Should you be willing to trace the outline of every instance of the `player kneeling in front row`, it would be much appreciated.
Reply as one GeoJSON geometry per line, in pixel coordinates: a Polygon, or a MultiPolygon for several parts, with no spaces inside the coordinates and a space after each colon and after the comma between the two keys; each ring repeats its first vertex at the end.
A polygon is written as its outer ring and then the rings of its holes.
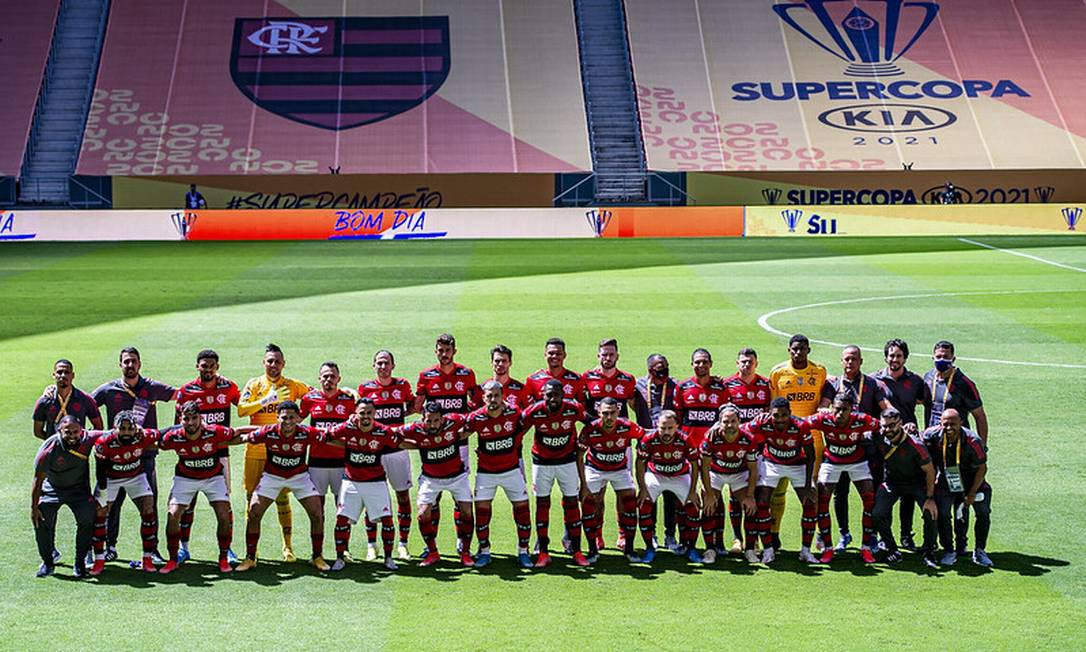
{"type": "Polygon", "coordinates": [[[491,560],[489,535],[493,500],[500,486],[507,498],[511,503],[518,536],[518,560],[521,566],[527,568],[533,565],[529,552],[531,528],[528,494],[521,459],[522,443],[525,431],[519,410],[507,404],[503,397],[503,386],[495,380],[489,380],[482,387],[483,406],[467,416],[466,429],[478,436],[477,457],[478,469],[475,481],[474,507],[479,549],[474,560],[476,567],[487,566],[491,560]]]}
{"type": "Polygon", "coordinates": [[[759,475],[758,451],[761,445],[749,435],[740,431],[740,409],[731,403],[721,408],[719,421],[709,429],[700,448],[700,473],[703,491],[703,530],[706,543],[706,551],[703,556],[704,563],[714,563],[718,554],[724,554],[723,529],[727,515],[723,492],[725,485],[729,489],[731,501],[739,504],[747,516],[745,532],[745,555],[748,562],[755,563],[759,560],[755,548],[760,531],[753,518],[756,512],[754,489],[758,485],[759,475]]]}
{"type": "Polygon", "coordinates": [[[166,533],[169,558],[161,573],[169,573],[178,568],[182,516],[195,501],[199,493],[203,493],[216,515],[219,553],[219,570],[225,573],[233,570],[228,560],[233,531],[233,518],[222,459],[220,448],[243,443],[240,435],[255,431],[255,426],[235,429],[216,425],[203,425],[198,401],[189,401],[179,407],[180,423],[164,430],[158,436],[159,449],[177,451],[178,459],[170,495],[166,533]]]}
{"type": "MultiPolygon", "coordinates": [[[[792,416],[788,399],[784,397],[777,397],[771,402],[770,413],[756,418],[742,426],[742,431],[765,442],[759,483],[755,495],[757,510],[755,519],[763,533],[769,531],[770,513],[770,501],[776,488],[785,478],[790,481],[802,505],[802,546],[799,556],[800,560],[809,563],[818,563],[810,550],[817,519],[816,494],[812,482],[814,459],[814,446],[810,428],[805,420],[792,416]]],[[[763,551],[762,562],[767,564],[773,562],[777,552],[773,545],[767,543],[767,537],[763,536],[763,551]]]]}
{"type": "Polygon", "coordinates": [[[434,513],[442,492],[450,492],[461,515],[456,525],[461,552],[460,557],[463,566],[475,566],[469,550],[474,527],[471,490],[466,467],[459,453],[460,441],[467,437],[464,415],[453,413],[442,415],[441,406],[433,400],[424,404],[421,420],[401,428],[403,439],[400,444],[402,448],[419,450],[421,465],[417,498],[417,516],[419,528],[428,551],[419,565],[429,567],[442,559],[436,545],[437,527],[434,521],[434,513]]]}
{"type": "Polygon", "coordinates": [[[671,493],[679,502],[678,522],[681,546],[676,553],[684,555],[692,562],[699,563],[704,560],[696,548],[696,542],[700,529],[700,500],[697,490],[697,475],[695,470],[698,459],[698,450],[688,442],[685,434],[679,430],[677,414],[670,410],[663,410],[660,414],[656,430],[646,435],[639,443],[635,474],[638,482],[639,526],[647,548],[642,557],[642,562],[651,563],[655,556],[654,540],[655,530],[655,504],[658,497],[665,492],[671,493]]]}
{"type": "Polygon", "coordinates": [[[94,451],[98,463],[106,465],[106,488],[97,495],[98,508],[93,541],[95,562],[89,574],[98,575],[104,570],[106,525],[109,512],[120,491],[124,490],[139,510],[141,521],[140,531],[143,544],[142,569],[149,572],[157,571],[152,556],[157,548],[158,538],[158,524],[153,493],[143,468],[141,457],[145,451],[156,446],[156,432],[144,430],[137,425],[136,415],[130,411],[123,411],[116,414],[113,429],[99,434],[94,451]]]}
{"type": "Polygon", "coordinates": [[[311,565],[324,572],[331,569],[322,556],[324,533],[324,523],[321,499],[309,475],[306,460],[308,448],[313,444],[325,441],[326,437],[320,430],[302,424],[299,406],[294,401],[284,400],[277,405],[277,423],[264,426],[256,432],[242,436],[243,441],[252,444],[264,444],[267,451],[267,460],[248,508],[246,539],[247,558],[235,569],[241,573],[256,567],[261,518],[284,489],[289,489],[304,508],[310,520],[312,549],[311,565]]]}
{"type": "MultiPolygon", "coordinates": [[[[831,412],[820,412],[808,417],[807,422],[811,429],[821,431],[825,442],[824,457],[818,473],[818,522],[819,536],[823,546],[821,563],[830,563],[835,555],[830,529],[831,523],[829,506],[841,475],[846,472],[859,492],[863,508],[862,520],[863,536],[861,555],[865,563],[874,563],[875,532],[872,516],[875,496],[874,485],[862,442],[870,440],[879,427],[879,422],[867,414],[853,411],[854,401],[850,391],[841,391],[834,399],[831,412]]],[[[837,523],[843,532],[847,530],[848,523],[837,523]]]]}
{"type": "Polygon", "coordinates": [[[383,457],[400,450],[401,435],[393,429],[376,422],[374,401],[369,397],[358,399],[353,415],[344,423],[336,425],[328,432],[329,444],[346,446],[346,463],[338,501],[338,509],[334,533],[336,558],[331,567],[331,571],[340,571],[345,567],[351,527],[357,523],[364,507],[370,519],[380,521],[385,567],[396,571],[397,565],[392,556],[395,531],[383,457]]]}
{"type": "Polygon", "coordinates": [[[619,417],[620,403],[614,397],[605,397],[598,402],[599,418],[581,430],[579,439],[578,469],[581,479],[581,494],[585,532],[589,549],[588,560],[593,563],[597,560],[605,492],[608,482],[614,491],[619,508],[619,523],[622,533],[624,552],[630,561],[640,561],[634,551],[634,536],[637,523],[637,500],[634,489],[635,485],[628,464],[630,447],[644,436],[644,429],[627,419],[619,417]]]}

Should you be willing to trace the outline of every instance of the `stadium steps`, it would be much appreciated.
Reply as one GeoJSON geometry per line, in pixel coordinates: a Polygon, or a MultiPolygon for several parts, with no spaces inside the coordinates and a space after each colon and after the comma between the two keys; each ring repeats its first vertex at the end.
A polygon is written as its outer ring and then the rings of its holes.
{"type": "Polygon", "coordinates": [[[62,0],[55,27],[50,51],[21,170],[19,202],[26,204],[66,204],[70,202],[68,178],[75,172],[87,117],[93,93],[110,4],[109,0],[62,0]]]}
{"type": "Polygon", "coordinates": [[[626,202],[645,202],[647,192],[647,169],[641,132],[627,32],[624,4],[622,0],[574,0],[579,45],[580,63],[595,181],[595,201],[603,203],[626,202]]]}

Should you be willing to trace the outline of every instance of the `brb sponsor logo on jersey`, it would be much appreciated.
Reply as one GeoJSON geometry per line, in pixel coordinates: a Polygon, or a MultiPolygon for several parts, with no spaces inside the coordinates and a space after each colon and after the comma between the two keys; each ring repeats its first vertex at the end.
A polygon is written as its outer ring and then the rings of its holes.
{"type": "Polygon", "coordinates": [[[302,17],[291,19],[269,17],[236,19],[230,67],[232,79],[241,92],[261,108],[291,120],[323,129],[342,130],[385,120],[422,104],[442,86],[451,71],[448,16],[410,16],[406,17],[302,17]]]}
{"type": "Polygon", "coordinates": [[[792,101],[827,100],[848,102],[824,111],[817,117],[821,123],[831,128],[864,133],[911,133],[937,130],[954,124],[958,119],[956,114],[940,106],[915,103],[919,100],[939,101],[967,97],[1031,97],[1028,92],[1013,80],[951,79],[897,79],[906,73],[897,64],[931,26],[939,11],[938,3],[921,0],[805,0],[798,2],[772,5],[772,9],[783,22],[824,52],[841,60],[845,65],[843,76],[854,79],[782,82],[746,81],[732,84],[733,101],[792,101]]]}

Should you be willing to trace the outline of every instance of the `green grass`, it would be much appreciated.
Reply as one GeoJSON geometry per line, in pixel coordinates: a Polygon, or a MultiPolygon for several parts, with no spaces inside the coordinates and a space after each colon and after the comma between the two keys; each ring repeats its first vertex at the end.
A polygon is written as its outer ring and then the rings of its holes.
{"type": "MultiPolygon", "coordinates": [[[[210,345],[221,353],[223,374],[242,382],[259,373],[262,344],[273,340],[285,348],[288,374],[313,383],[322,360],[338,360],[349,385],[370,375],[369,360],[377,347],[395,350],[399,374],[412,377],[432,360],[432,338],[445,329],[457,334],[461,361],[485,373],[488,348],[500,341],[515,349],[514,375],[522,377],[541,366],[543,341],[554,334],[566,338],[571,369],[593,366],[596,342],[608,335],[620,339],[622,367],[641,375],[648,352],[667,353],[674,375],[687,375],[690,350],[704,345],[715,354],[718,373],[731,373],[735,350],[750,344],[760,352],[763,372],[785,356],[785,342],[756,325],[759,315],[788,306],[853,298],[966,291],[992,294],[842,304],[781,314],[770,325],[820,339],[879,348],[888,337],[903,336],[915,348],[911,367],[923,372],[931,343],[946,336],[964,357],[1086,365],[1086,274],[964,244],[954,238],[617,241],[16,245],[4,248],[0,264],[0,366],[0,428],[0,635],[6,648],[252,648],[504,648],[546,645],[555,648],[695,648],[717,640],[746,646],[947,649],[967,634],[975,649],[1078,648],[1086,621],[1086,539],[1086,458],[1079,441],[1085,415],[1080,370],[961,361],[983,393],[990,419],[994,523],[989,549],[998,568],[985,573],[965,561],[950,571],[929,574],[912,558],[898,568],[863,568],[854,552],[830,568],[804,568],[795,559],[800,527],[794,501],[786,517],[784,558],[772,569],[753,569],[731,558],[710,568],[692,568],[664,553],[653,568],[631,568],[611,549],[591,571],[569,567],[562,555],[556,568],[539,574],[513,568],[514,535],[509,507],[497,498],[492,536],[498,560],[480,573],[447,565],[431,571],[409,564],[392,577],[366,563],[354,564],[341,577],[323,578],[306,566],[263,562],[250,576],[219,577],[208,563],[214,549],[211,511],[201,502],[194,532],[195,563],[170,576],[145,577],[114,564],[96,581],[33,580],[37,563],[27,508],[33,451],[29,411],[58,356],[75,360],[78,385],[86,390],[117,374],[116,351],[129,343],[143,350],[145,375],[176,384],[192,378],[195,351],[210,345]]],[[[983,242],[1086,268],[1086,249],[1078,238],[991,238],[983,242]]],[[[124,513],[121,556],[133,555],[139,547],[135,511],[124,513]]],[[[260,552],[267,558],[278,552],[278,528],[269,514],[260,552]]],[[[816,344],[812,357],[836,371],[839,349],[816,344]]],[[[70,562],[72,526],[65,515],[58,543],[70,562]]],[[[164,495],[172,473],[173,454],[164,455],[158,468],[164,495]]],[[[241,512],[240,454],[234,454],[235,512],[241,512]]],[[[451,517],[440,535],[443,549],[452,550],[451,517]]],[[[880,354],[870,352],[864,369],[880,367],[880,354]]],[[[607,540],[614,539],[613,510],[608,506],[607,540]]],[[[243,548],[240,513],[234,547],[243,548]]],[[[561,529],[556,506],[551,531],[561,529]]]]}

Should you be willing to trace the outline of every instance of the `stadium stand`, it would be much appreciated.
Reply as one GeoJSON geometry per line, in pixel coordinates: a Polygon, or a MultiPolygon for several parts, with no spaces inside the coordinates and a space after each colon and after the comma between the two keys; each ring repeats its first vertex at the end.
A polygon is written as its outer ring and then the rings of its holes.
{"type": "Polygon", "coordinates": [[[900,169],[905,162],[924,169],[1083,168],[1084,160],[1086,74],[1077,51],[1077,37],[1086,27],[1086,6],[1080,0],[1037,0],[871,1],[719,2],[626,0],[629,30],[650,170],[900,169]]]}
{"type": "Polygon", "coordinates": [[[114,0],[95,93],[101,98],[90,117],[104,116],[93,139],[89,130],[78,165],[79,174],[101,175],[314,174],[337,170],[347,173],[556,172],[591,169],[578,64],[573,8],[567,0],[495,3],[490,0],[414,3],[358,2],[342,5],[298,0],[288,2],[193,0],[166,3],[114,0]]]}
{"type": "Polygon", "coordinates": [[[0,177],[18,175],[50,46],[59,0],[43,0],[34,2],[0,2],[0,59],[4,64],[4,99],[0,104],[0,177]]]}

